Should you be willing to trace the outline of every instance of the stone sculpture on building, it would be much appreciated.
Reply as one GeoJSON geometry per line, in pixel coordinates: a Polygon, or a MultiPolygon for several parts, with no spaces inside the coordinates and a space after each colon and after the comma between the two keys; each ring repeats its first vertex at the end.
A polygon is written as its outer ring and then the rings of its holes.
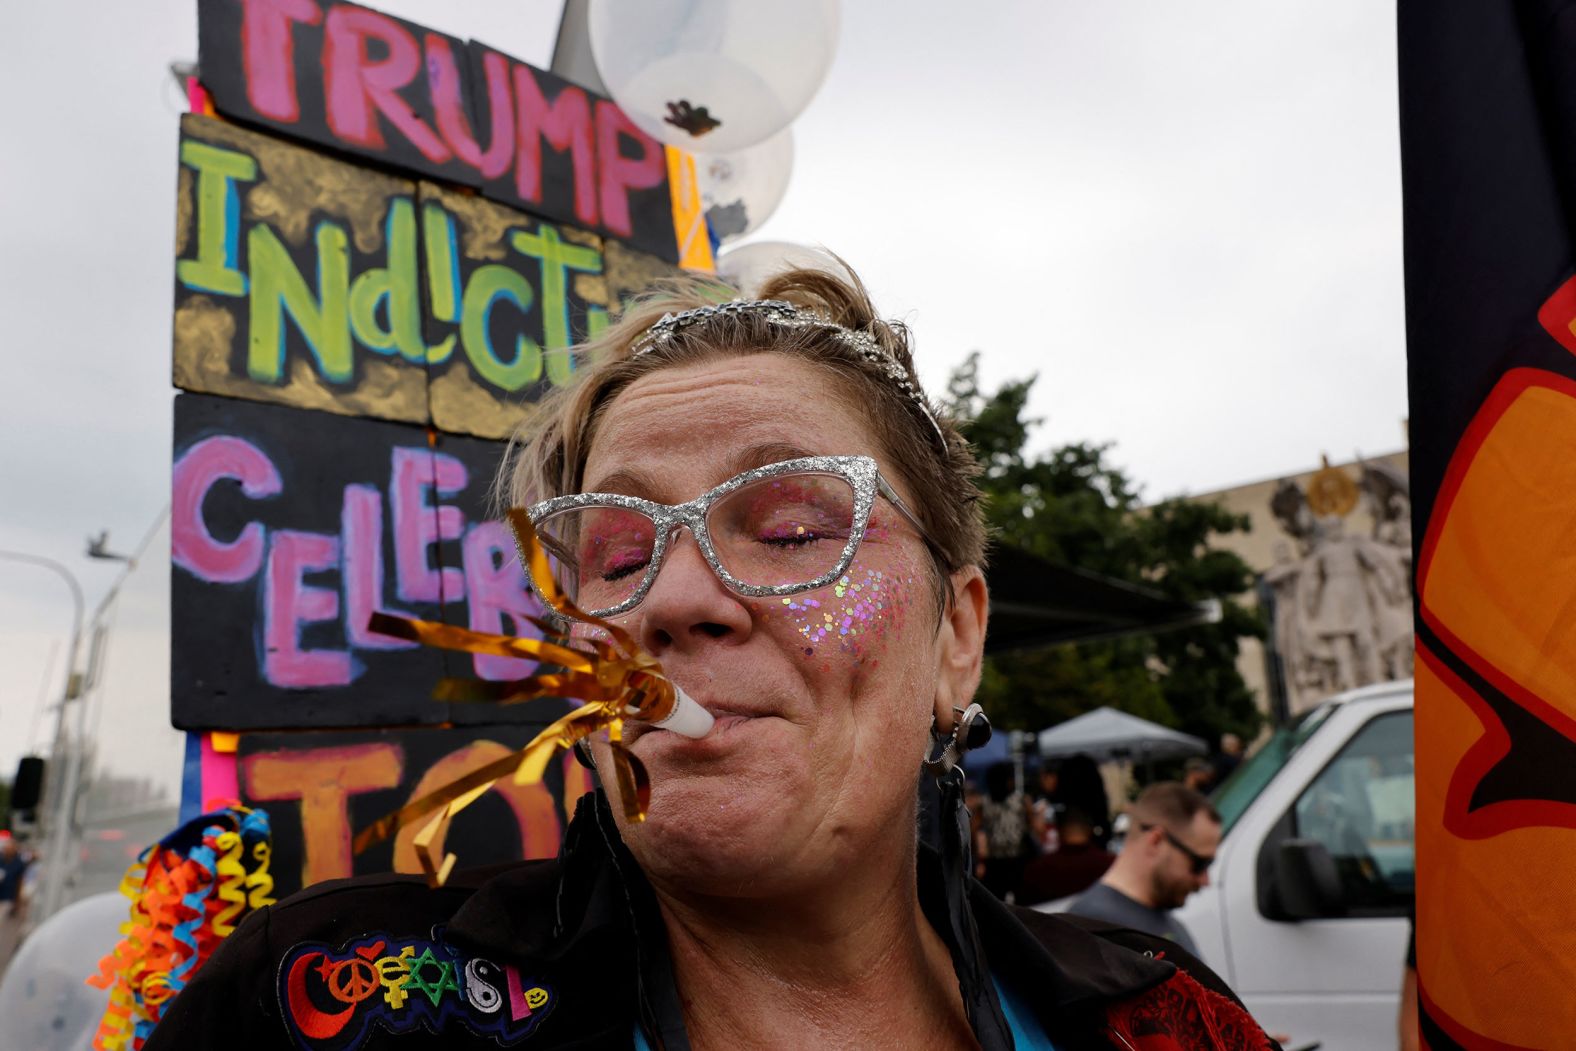
{"type": "Polygon", "coordinates": [[[1273,600],[1273,645],[1282,668],[1289,712],[1299,713],[1326,695],[1366,684],[1410,676],[1412,669],[1413,630],[1412,621],[1410,501],[1406,477],[1385,463],[1360,462],[1361,482],[1327,463],[1309,481],[1306,493],[1293,482],[1283,480],[1271,501],[1271,509],[1296,547],[1277,545],[1275,564],[1261,576],[1273,600]],[[1373,522],[1370,536],[1348,531],[1346,518],[1363,502],[1373,522]]]}

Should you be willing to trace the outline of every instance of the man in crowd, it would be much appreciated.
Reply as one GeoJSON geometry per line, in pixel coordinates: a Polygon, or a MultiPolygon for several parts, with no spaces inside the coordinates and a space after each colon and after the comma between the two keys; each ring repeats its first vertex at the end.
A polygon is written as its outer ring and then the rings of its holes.
{"type": "Polygon", "coordinates": [[[1059,844],[1055,851],[1031,860],[1026,867],[1017,904],[1029,905],[1062,899],[1087,889],[1107,871],[1115,860],[1114,856],[1094,842],[1092,821],[1077,808],[1068,808],[1060,814],[1056,827],[1059,844]]]}
{"type": "Polygon", "coordinates": [[[1209,882],[1208,870],[1222,836],[1221,818],[1201,794],[1178,782],[1162,782],[1144,790],[1129,810],[1129,830],[1119,855],[1100,881],[1072,902],[1069,911],[1174,940],[1195,956],[1199,952],[1189,932],[1170,913],[1209,882]]]}

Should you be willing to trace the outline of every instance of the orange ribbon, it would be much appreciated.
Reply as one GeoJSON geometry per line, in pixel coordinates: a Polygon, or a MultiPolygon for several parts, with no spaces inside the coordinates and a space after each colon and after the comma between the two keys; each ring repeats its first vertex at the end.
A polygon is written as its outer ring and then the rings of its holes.
{"type": "Polygon", "coordinates": [[[609,735],[618,792],[627,821],[644,821],[650,800],[650,779],[641,761],[621,742],[624,717],[657,723],[671,715],[677,702],[677,692],[656,659],[642,650],[632,635],[620,626],[582,611],[558,588],[545,551],[525,511],[515,507],[506,513],[522,561],[541,600],[567,619],[602,630],[611,641],[587,637],[565,637],[554,626],[531,616],[524,618],[551,637],[539,639],[483,633],[447,624],[373,613],[368,627],[375,632],[449,650],[530,660],[564,669],[507,682],[444,678],[434,690],[435,699],[453,702],[483,701],[509,705],[543,697],[568,697],[585,703],[547,727],[522,749],[469,773],[375,821],[356,836],[352,849],[357,855],[417,819],[433,814],[413,839],[416,854],[430,886],[442,886],[457,860],[451,852],[435,862],[431,845],[450,820],[512,771],[516,785],[539,783],[553,754],[605,728],[609,735]]]}

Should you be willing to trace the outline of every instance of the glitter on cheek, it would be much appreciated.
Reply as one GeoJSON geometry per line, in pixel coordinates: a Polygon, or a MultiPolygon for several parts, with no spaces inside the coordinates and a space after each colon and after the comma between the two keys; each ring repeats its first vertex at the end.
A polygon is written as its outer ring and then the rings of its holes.
{"type": "Polygon", "coordinates": [[[854,657],[856,661],[875,660],[869,651],[878,647],[892,631],[901,629],[914,579],[908,573],[895,574],[876,569],[860,569],[841,577],[830,589],[832,598],[820,591],[825,601],[809,595],[780,598],[780,609],[808,645],[804,647],[806,656],[814,656],[815,646],[834,640],[843,653],[854,657]]]}

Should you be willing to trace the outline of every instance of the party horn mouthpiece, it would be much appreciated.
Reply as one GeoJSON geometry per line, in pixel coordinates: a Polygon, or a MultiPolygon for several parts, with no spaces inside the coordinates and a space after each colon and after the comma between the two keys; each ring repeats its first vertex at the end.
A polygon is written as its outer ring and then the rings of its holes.
{"type": "Polygon", "coordinates": [[[704,737],[713,728],[715,717],[674,683],[675,703],[671,712],[664,719],[649,724],[655,727],[671,731],[686,737],[696,739],[704,737]]]}

